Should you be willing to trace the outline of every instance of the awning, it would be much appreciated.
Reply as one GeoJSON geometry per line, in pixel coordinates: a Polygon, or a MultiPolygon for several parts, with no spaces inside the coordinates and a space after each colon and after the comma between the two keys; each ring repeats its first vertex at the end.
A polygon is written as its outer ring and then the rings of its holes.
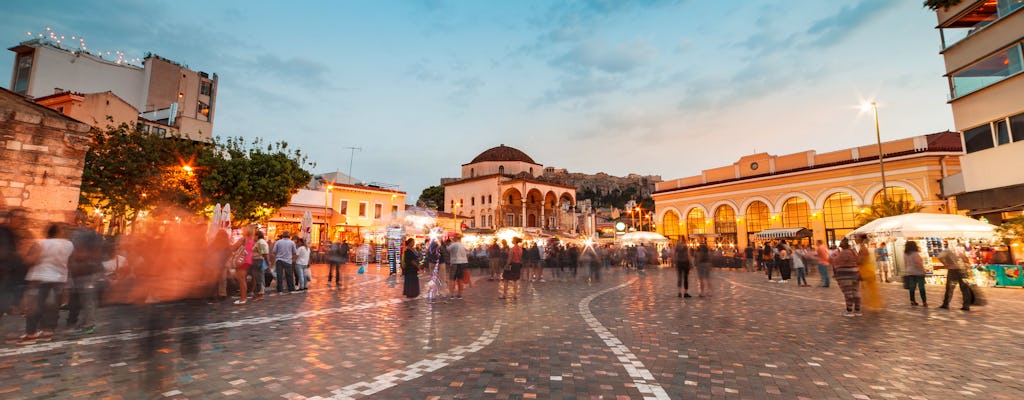
{"type": "Polygon", "coordinates": [[[796,228],[776,228],[763,230],[755,234],[755,237],[762,239],[781,239],[811,237],[812,235],[812,231],[802,227],[798,227],[796,228]]]}

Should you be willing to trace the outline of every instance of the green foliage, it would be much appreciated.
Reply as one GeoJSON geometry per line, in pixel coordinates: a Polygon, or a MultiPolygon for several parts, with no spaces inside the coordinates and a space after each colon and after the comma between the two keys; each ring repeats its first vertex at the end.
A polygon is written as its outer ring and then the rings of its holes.
{"type": "Polygon", "coordinates": [[[194,202],[199,195],[197,182],[182,168],[203,153],[211,152],[207,145],[177,138],[166,138],[123,125],[105,130],[93,130],[89,150],[86,155],[81,187],[80,206],[85,212],[87,208],[102,210],[105,214],[131,221],[138,217],[139,211],[150,210],[161,204],[187,205],[194,202]]]}
{"type": "Polygon", "coordinates": [[[944,11],[961,3],[963,0],[926,0],[923,4],[925,7],[933,11],[937,11],[941,7],[944,11]]]}
{"type": "Polygon", "coordinates": [[[917,205],[910,201],[901,200],[897,200],[890,198],[886,198],[881,201],[872,205],[867,213],[861,214],[858,218],[858,227],[880,218],[888,217],[919,212],[923,209],[923,206],[917,205]]]}
{"type": "Polygon", "coordinates": [[[1005,241],[1009,242],[1015,240],[1024,240],[1024,216],[1017,216],[1017,217],[1004,221],[996,230],[997,234],[1001,236],[1005,241]]]}
{"type": "Polygon", "coordinates": [[[171,215],[181,209],[198,215],[213,203],[232,204],[233,222],[240,224],[263,219],[289,203],[292,194],[309,182],[311,174],[302,167],[308,163],[299,150],[289,150],[284,142],[265,145],[260,138],[247,142],[240,137],[205,143],[178,138],[166,138],[123,125],[106,131],[94,130],[86,157],[79,204],[82,211],[101,210],[116,220],[134,221],[142,211],[149,211],[154,216],[171,215]]]}
{"type": "Polygon", "coordinates": [[[201,167],[196,173],[203,194],[207,204],[218,203],[231,205],[234,223],[239,224],[260,221],[290,202],[291,196],[310,181],[312,175],[302,167],[310,165],[299,150],[289,150],[285,141],[265,145],[261,139],[255,139],[249,142],[240,137],[222,139],[218,138],[213,142],[217,151],[206,154],[197,161],[201,167]]]}
{"type": "Polygon", "coordinates": [[[438,185],[436,186],[431,186],[424,189],[419,197],[418,202],[422,203],[426,207],[437,209],[441,209],[443,205],[444,201],[445,190],[443,186],[438,185]]]}
{"type": "Polygon", "coordinates": [[[653,210],[654,206],[653,198],[647,197],[641,197],[639,194],[641,189],[636,185],[624,186],[623,190],[615,189],[605,194],[599,193],[590,188],[586,188],[581,191],[577,190],[577,201],[590,199],[595,208],[602,207],[612,207],[623,208],[629,200],[636,200],[644,209],[653,210]]]}

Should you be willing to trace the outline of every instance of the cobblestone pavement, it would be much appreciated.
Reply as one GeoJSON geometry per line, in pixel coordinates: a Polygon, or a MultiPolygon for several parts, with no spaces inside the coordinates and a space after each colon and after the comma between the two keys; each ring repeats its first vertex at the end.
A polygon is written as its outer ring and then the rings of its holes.
{"type": "MultiPolygon", "coordinates": [[[[581,278],[525,284],[519,300],[498,298],[497,283],[478,278],[463,300],[435,301],[401,298],[401,286],[374,269],[361,276],[350,265],[344,289],[327,288],[317,281],[308,293],[275,296],[245,306],[194,304],[166,305],[148,308],[104,307],[98,315],[102,323],[95,334],[77,338],[59,334],[51,342],[28,345],[0,344],[0,398],[311,399],[381,398],[386,399],[702,399],[875,399],[1024,398],[1023,327],[1024,289],[987,289],[989,305],[966,311],[938,309],[942,288],[929,286],[932,308],[909,307],[906,292],[897,285],[884,285],[887,309],[855,318],[842,317],[842,296],[838,288],[805,287],[768,282],[762,274],[718,270],[714,297],[678,299],[673,269],[652,269],[642,274],[614,269],[592,284],[581,278]]],[[[6,334],[20,330],[21,318],[6,317],[0,324],[6,334]]],[[[316,277],[326,275],[324,266],[314,266],[316,277]]]]}

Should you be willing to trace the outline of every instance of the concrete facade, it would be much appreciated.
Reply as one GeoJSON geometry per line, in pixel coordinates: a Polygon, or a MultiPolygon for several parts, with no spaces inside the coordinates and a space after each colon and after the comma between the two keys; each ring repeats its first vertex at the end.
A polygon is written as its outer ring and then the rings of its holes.
{"type": "MultiPolygon", "coordinates": [[[[171,126],[183,136],[196,140],[208,141],[212,138],[213,122],[215,113],[218,78],[216,74],[194,71],[180,64],[156,55],[149,55],[144,59],[142,67],[106,60],[83,51],[71,51],[39,39],[33,39],[10,48],[16,55],[10,86],[14,92],[33,98],[41,98],[66,92],[87,94],[110,92],[135,108],[140,120],[171,126]]],[[[106,115],[91,115],[86,120],[105,121],[106,115]]]]}
{"type": "Polygon", "coordinates": [[[8,208],[21,207],[28,211],[30,232],[38,235],[46,224],[53,222],[72,222],[78,205],[83,168],[88,147],[90,126],[4,89],[0,89],[0,179],[0,191],[3,197],[3,205],[8,208]]]}
{"type": "Polygon", "coordinates": [[[950,102],[956,130],[962,133],[965,152],[962,160],[963,174],[951,177],[945,185],[947,196],[956,195],[960,207],[975,215],[982,215],[997,225],[1003,218],[1019,215],[1024,208],[1024,95],[1024,20],[1024,3],[1017,0],[966,0],[948,9],[939,9],[936,13],[947,77],[950,85],[950,102]]]}

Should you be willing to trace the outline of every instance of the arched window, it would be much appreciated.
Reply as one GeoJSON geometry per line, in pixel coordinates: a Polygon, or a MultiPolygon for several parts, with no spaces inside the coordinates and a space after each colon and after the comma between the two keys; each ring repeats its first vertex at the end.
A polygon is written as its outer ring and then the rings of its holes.
{"type": "Polygon", "coordinates": [[[499,166],[498,173],[500,174],[504,174],[505,168],[504,170],[504,166],[499,166]]]}
{"type": "Polygon", "coordinates": [[[673,240],[679,240],[681,235],[681,225],[679,215],[673,211],[667,211],[663,217],[662,228],[663,226],[664,236],[673,240]]]}
{"type": "Polygon", "coordinates": [[[706,233],[706,217],[703,210],[695,207],[696,208],[691,209],[687,215],[687,235],[692,237],[693,235],[706,233]]]}
{"type": "Polygon", "coordinates": [[[471,197],[471,206],[475,205],[475,197],[471,197]]]}
{"type": "Polygon", "coordinates": [[[782,209],[783,217],[783,226],[787,228],[799,228],[801,227],[811,229],[809,204],[804,199],[797,197],[791,197],[783,205],[782,209]]]}
{"type": "Polygon", "coordinates": [[[485,204],[485,196],[481,195],[481,204],[485,204]]]}
{"type": "Polygon", "coordinates": [[[717,208],[714,212],[714,221],[716,233],[720,235],[723,244],[736,243],[737,235],[736,217],[735,212],[730,206],[722,205],[717,208]]]}
{"type": "Polygon", "coordinates": [[[534,172],[533,173],[533,169],[531,166],[529,169],[529,174],[532,176],[534,172]]]}
{"type": "Polygon", "coordinates": [[[824,201],[823,214],[826,231],[826,239],[829,245],[838,245],[838,241],[857,227],[856,221],[857,215],[857,206],[852,196],[846,193],[839,192],[831,195],[824,201]]]}
{"type": "Polygon", "coordinates": [[[491,203],[493,203],[492,195],[488,195],[487,197],[489,205],[491,203]]]}
{"type": "MultiPolygon", "coordinates": [[[[908,190],[902,187],[888,186],[885,191],[885,195],[887,195],[890,200],[909,202],[912,206],[915,202],[915,200],[908,190]]],[[[880,191],[876,193],[872,200],[872,204],[878,204],[882,202],[883,196],[883,191],[880,191]]]]}
{"type": "Polygon", "coordinates": [[[471,168],[470,173],[470,177],[475,177],[475,169],[473,168],[471,168]]]}
{"type": "Polygon", "coordinates": [[[750,234],[756,233],[769,228],[770,224],[769,220],[770,216],[769,209],[765,203],[758,201],[754,201],[748,205],[745,214],[747,232],[750,234]]]}

